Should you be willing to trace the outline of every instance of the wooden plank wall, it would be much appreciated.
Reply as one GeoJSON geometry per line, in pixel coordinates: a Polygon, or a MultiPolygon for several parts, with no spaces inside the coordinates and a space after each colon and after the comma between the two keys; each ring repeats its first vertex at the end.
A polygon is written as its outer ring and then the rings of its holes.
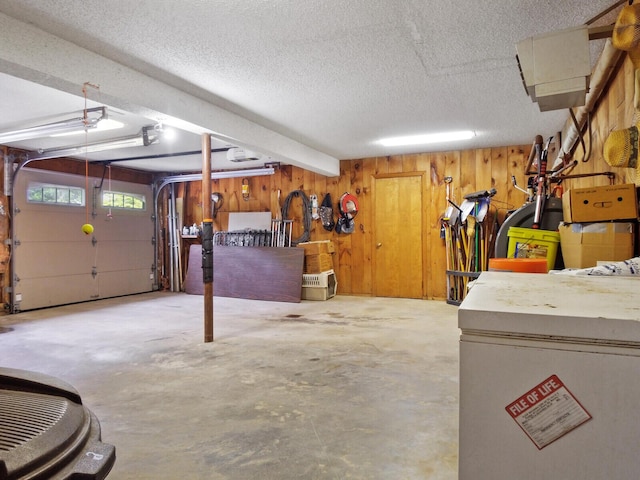
{"type": "MultiPolygon", "coordinates": [[[[334,264],[340,294],[355,295],[372,295],[373,218],[371,193],[375,175],[392,173],[425,172],[428,180],[424,192],[430,209],[426,212],[428,228],[424,242],[424,269],[427,273],[423,288],[424,298],[446,299],[445,256],[444,243],[440,236],[440,220],[446,206],[444,177],[453,177],[452,194],[459,204],[466,193],[493,188],[498,192],[491,204],[497,209],[499,221],[503,220],[507,211],[520,207],[525,202],[525,195],[514,188],[510,177],[514,175],[519,186],[526,188],[524,170],[532,145],[524,145],[446,152],[421,153],[340,161],[340,176],[330,178],[287,165],[268,177],[255,177],[250,179],[250,200],[244,201],[241,194],[242,179],[217,180],[213,182],[212,191],[222,192],[225,202],[215,222],[215,229],[226,230],[229,211],[270,211],[275,216],[287,195],[294,190],[303,190],[306,195],[317,194],[320,203],[326,193],[330,193],[335,207],[340,196],[345,190],[358,196],[360,205],[355,232],[349,235],[327,232],[318,221],[312,222],[311,240],[332,240],[336,245],[334,264]]],[[[590,141],[587,131],[584,136],[587,151],[591,142],[591,156],[588,162],[582,162],[584,155],[581,145],[577,147],[573,157],[581,161],[572,173],[579,174],[614,171],[616,184],[637,182],[632,169],[610,168],[602,158],[602,146],[611,130],[627,128],[634,122],[633,95],[633,66],[629,60],[624,60],[614,73],[610,85],[592,113],[590,141]]],[[[185,220],[188,224],[201,222],[200,183],[192,183],[185,186],[185,220]]],[[[606,185],[610,182],[604,175],[563,181],[564,189],[606,185]]],[[[293,234],[295,240],[302,232],[302,204],[296,198],[291,204],[289,217],[295,220],[293,234]]],[[[532,132],[532,144],[536,134],[547,137],[557,132],[532,132]]],[[[552,150],[550,159],[556,158],[552,150]]]]}
{"type": "MultiPolygon", "coordinates": [[[[340,177],[327,177],[290,166],[282,167],[272,176],[250,178],[250,198],[246,201],[241,198],[242,179],[221,179],[212,181],[212,191],[223,194],[224,202],[214,221],[215,230],[227,230],[229,212],[270,211],[274,217],[290,193],[295,190],[303,190],[307,196],[316,194],[320,203],[326,193],[330,193],[335,210],[340,196],[347,191],[359,197],[360,210],[356,218],[356,228],[354,234],[341,234],[326,231],[319,220],[311,223],[310,240],[332,240],[336,246],[334,265],[340,294],[372,295],[373,215],[372,185],[376,175],[415,172],[427,172],[427,184],[424,190],[429,208],[425,213],[428,226],[424,243],[425,269],[427,276],[423,291],[425,298],[446,298],[445,255],[444,242],[440,236],[440,222],[447,205],[444,177],[453,176],[452,195],[460,204],[465,194],[475,191],[496,188],[498,192],[493,203],[503,218],[507,210],[519,207],[524,201],[524,195],[514,190],[510,175],[516,175],[519,184],[524,185],[523,170],[531,145],[488,149],[403,155],[340,161],[340,177]]],[[[185,199],[185,224],[201,223],[202,217],[200,181],[186,184],[182,193],[185,199]]],[[[290,201],[289,218],[294,220],[293,235],[294,240],[302,236],[302,202],[298,197],[290,201]]]]}

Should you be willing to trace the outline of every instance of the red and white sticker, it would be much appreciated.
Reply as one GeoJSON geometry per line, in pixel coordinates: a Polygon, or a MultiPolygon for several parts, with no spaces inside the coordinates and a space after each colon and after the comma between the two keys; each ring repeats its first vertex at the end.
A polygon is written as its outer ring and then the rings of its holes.
{"type": "Polygon", "coordinates": [[[552,375],[548,378],[521,396],[505,408],[512,417],[538,448],[542,449],[551,443],[592,418],[590,414],[584,408],[556,375],[552,375]]]}

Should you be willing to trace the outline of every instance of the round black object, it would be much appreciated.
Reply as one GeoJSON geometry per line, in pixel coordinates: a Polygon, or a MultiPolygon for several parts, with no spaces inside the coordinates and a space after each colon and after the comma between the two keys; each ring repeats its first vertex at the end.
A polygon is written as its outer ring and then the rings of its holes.
{"type": "Polygon", "coordinates": [[[0,479],[12,480],[21,478],[62,480],[67,479],[100,480],[106,478],[115,461],[115,447],[101,442],[100,424],[96,416],[83,405],[79,394],[73,387],[53,377],[27,371],[4,368],[0,368],[0,479]]]}

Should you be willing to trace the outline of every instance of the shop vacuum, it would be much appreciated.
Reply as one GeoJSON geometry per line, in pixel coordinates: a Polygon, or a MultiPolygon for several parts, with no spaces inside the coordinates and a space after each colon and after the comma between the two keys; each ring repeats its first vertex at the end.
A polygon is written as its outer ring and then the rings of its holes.
{"type": "Polygon", "coordinates": [[[79,480],[100,480],[106,478],[115,461],[115,447],[101,442],[101,433],[98,418],[83,405],[79,393],[71,386],[56,378],[28,371],[5,368],[0,368],[0,480],[26,479],[79,480]]]}

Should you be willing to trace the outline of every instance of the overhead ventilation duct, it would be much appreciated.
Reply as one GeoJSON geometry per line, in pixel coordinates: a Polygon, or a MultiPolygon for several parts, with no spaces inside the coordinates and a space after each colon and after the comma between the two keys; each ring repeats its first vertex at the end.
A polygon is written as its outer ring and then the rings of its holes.
{"type": "Polygon", "coordinates": [[[524,39],[516,45],[518,64],[526,92],[534,102],[538,103],[540,111],[545,111],[576,107],[584,105],[591,72],[589,44],[589,28],[584,25],[524,39]]]}
{"type": "Polygon", "coordinates": [[[251,151],[240,147],[231,147],[227,152],[227,160],[231,162],[237,163],[260,160],[261,155],[256,152],[251,151]]]}

